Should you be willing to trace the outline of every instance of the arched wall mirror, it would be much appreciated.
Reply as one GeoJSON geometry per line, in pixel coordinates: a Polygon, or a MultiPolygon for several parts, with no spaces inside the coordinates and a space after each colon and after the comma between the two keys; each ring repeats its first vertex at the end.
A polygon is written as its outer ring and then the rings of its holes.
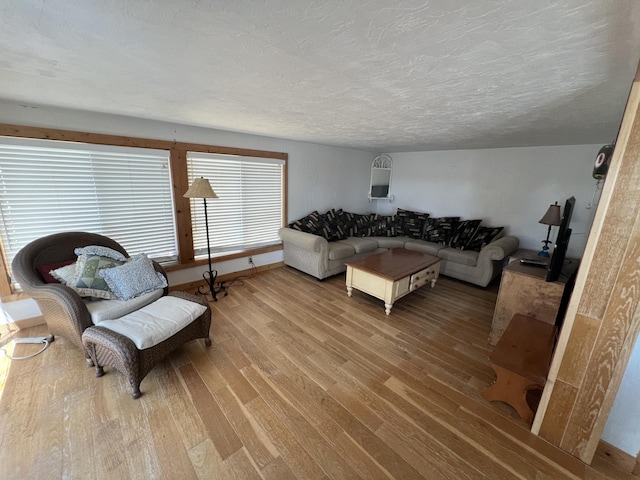
{"type": "Polygon", "coordinates": [[[384,199],[392,201],[394,196],[390,194],[392,167],[392,160],[390,156],[386,154],[381,154],[373,159],[372,164],[369,196],[369,200],[384,199]]]}

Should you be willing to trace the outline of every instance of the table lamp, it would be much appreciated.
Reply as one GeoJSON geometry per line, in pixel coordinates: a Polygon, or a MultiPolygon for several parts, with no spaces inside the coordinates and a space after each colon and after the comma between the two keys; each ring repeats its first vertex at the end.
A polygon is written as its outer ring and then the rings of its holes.
{"type": "Polygon", "coordinates": [[[556,201],[553,205],[550,205],[548,209],[544,215],[538,222],[542,224],[548,225],[548,230],[546,240],[542,241],[543,245],[542,250],[536,255],[543,257],[548,257],[550,256],[548,252],[549,248],[548,244],[552,242],[549,239],[550,234],[552,226],[559,226],[561,222],[561,218],[560,207],[556,201]]]}

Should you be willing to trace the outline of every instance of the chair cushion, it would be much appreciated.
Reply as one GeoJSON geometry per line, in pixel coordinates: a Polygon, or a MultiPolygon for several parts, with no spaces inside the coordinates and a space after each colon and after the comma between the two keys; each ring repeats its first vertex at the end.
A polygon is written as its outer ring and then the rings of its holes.
{"type": "Polygon", "coordinates": [[[172,296],[165,296],[142,308],[117,319],[103,321],[99,325],[121,334],[131,339],[139,350],[149,348],[171,337],[204,313],[207,308],[203,305],[172,296]]]}
{"type": "Polygon", "coordinates": [[[83,299],[91,317],[92,322],[95,326],[105,320],[115,319],[124,316],[149,304],[162,297],[164,292],[164,288],[159,288],[153,291],[126,301],[125,300],[113,299],[108,300],[104,299],[83,299]]]}

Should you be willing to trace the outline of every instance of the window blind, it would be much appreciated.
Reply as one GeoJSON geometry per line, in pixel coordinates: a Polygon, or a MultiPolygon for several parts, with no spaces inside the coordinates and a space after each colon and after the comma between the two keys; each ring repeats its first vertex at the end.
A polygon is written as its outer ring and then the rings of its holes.
{"type": "Polygon", "coordinates": [[[67,142],[0,137],[0,234],[9,266],[17,251],[32,240],[53,233],[67,231],[86,231],[103,234],[119,242],[131,255],[142,252],[159,261],[177,259],[177,252],[168,151],[125,147],[82,144],[67,142]]]}
{"type": "MultiPolygon", "coordinates": [[[[187,152],[188,177],[190,185],[197,176],[207,178],[219,199],[207,199],[207,207],[211,248],[212,253],[247,249],[280,243],[277,233],[283,222],[283,178],[284,160],[187,152]]],[[[207,251],[203,199],[191,199],[191,205],[194,247],[196,256],[206,255],[207,251]]]]}

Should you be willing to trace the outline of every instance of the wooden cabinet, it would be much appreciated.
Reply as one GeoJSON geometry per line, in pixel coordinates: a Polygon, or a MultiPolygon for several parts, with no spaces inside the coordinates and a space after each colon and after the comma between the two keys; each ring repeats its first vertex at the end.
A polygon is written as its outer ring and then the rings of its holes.
{"type": "Polygon", "coordinates": [[[509,323],[515,314],[519,314],[540,320],[547,323],[554,324],[559,309],[567,278],[562,276],[555,282],[546,282],[547,269],[538,267],[523,265],[517,260],[504,267],[489,339],[489,343],[495,346],[509,323]]]}

